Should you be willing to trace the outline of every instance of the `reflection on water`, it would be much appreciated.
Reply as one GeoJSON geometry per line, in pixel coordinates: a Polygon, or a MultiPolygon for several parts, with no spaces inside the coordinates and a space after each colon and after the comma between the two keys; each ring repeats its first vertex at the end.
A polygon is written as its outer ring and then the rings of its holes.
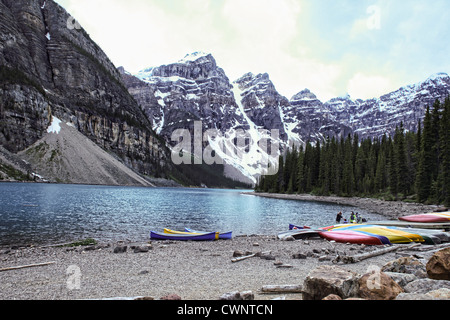
{"type": "Polygon", "coordinates": [[[318,227],[333,224],[337,212],[341,210],[348,215],[351,210],[358,211],[365,217],[373,220],[380,219],[379,215],[372,214],[352,207],[314,202],[294,201],[264,198],[241,194],[242,190],[192,189],[184,188],[152,188],[41,184],[0,183],[0,245],[39,243],[58,243],[91,237],[100,240],[148,240],[150,230],[160,231],[166,227],[183,231],[186,226],[197,230],[222,231],[233,231],[234,235],[245,234],[265,234],[274,235],[287,229],[289,223],[293,223],[318,227]]]}

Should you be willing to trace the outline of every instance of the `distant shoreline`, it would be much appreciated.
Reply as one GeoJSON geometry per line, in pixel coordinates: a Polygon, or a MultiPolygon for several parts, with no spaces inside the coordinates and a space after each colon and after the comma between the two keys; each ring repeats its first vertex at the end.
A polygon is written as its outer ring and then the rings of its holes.
{"type": "Polygon", "coordinates": [[[247,192],[243,194],[269,198],[282,199],[286,200],[309,201],[326,202],[341,205],[352,206],[369,211],[370,212],[382,215],[389,219],[394,220],[401,216],[424,213],[432,212],[445,207],[436,205],[428,205],[417,203],[398,201],[387,201],[379,199],[371,198],[346,197],[330,196],[316,196],[308,194],[285,194],[265,193],[247,192]]]}

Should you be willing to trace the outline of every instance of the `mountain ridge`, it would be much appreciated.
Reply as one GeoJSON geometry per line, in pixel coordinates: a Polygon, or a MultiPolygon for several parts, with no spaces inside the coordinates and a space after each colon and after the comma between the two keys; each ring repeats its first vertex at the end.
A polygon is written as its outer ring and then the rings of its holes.
{"type": "MultiPolygon", "coordinates": [[[[258,140],[268,136],[270,130],[275,129],[279,131],[282,152],[291,144],[304,144],[308,141],[325,141],[327,137],[335,136],[340,137],[356,134],[361,138],[379,138],[385,134],[390,135],[401,122],[406,130],[416,130],[418,123],[424,117],[426,105],[432,105],[435,99],[444,100],[450,93],[450,77],[444,73],[433,74],[422,82],[404,86],[399,89],[376,98],[364,100],[360,99],[353,100],[349,95],[333,98],[325,102],[320,101],[310,89],[305,88],[289,99],[279,94],[267,73],[254,74],[249,72],[231,82],[225,72],[218,64],[211,53],[195,52],[171,64],[148,68],[133,75],[122,70],[125,84],[153,123],[153,128],[170,143],[170,134],[176,129],[187,129],[193,132],[193,122],[201,120],[203,129],[216,128],[224,135],[232,136],[238,128],[249,132],[253,129],[265,130],[264,134],[253,133],[252,140],[258,140]],[[151,91],[155,92],[156,100],[149,97],[151,91]],[[157,113],[156,118],[150,115],[157,113]]],[[[238,171],[255,171],[257,161],[245,164],[228,159],[238,171]]],[[[246,176],[254,183],[257,173],[246,176]]],[[[216,144],[217,153],[226,149],[216,144]]],[[[247,143],[245,149],[251,149],[252,143],[247,143]]],[[[224,141],[223,145],[231,146],[224,141]]]]}

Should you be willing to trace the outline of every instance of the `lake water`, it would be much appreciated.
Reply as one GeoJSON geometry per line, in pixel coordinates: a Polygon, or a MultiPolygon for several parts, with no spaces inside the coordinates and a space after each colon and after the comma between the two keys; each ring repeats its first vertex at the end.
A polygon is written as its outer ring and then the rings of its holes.
{"type": "Polygon", "coordinates": [[[289,223],[319,227],[333,224],[337,212],[342,211],[347,219],[351,210],[358,211],[363,217],[373,220],[380,220],[380,216],[352,207],[325,203],[272,199],[240,194],[245,190],[192,189],[184,188],[149,188],[19,183],[0,183],[0,245],[50,244],[90,238],[103,241],[116,240],[148,240],[150,230],[161,231],[166,227],[178,230],[188,227],[198,230],[221,231],[233,231],[233,235],[252,234],[275,235],[279,232],[287,230],[289,223]]]}

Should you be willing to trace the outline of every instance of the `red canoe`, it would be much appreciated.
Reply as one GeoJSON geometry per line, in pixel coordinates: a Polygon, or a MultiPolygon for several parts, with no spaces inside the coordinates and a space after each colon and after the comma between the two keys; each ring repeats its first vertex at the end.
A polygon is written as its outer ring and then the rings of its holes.
{"type": "Polygon", "coordinates": [[[422,214],[400,217],[399,220],[411,222],[432,223],[449,222],[450,220],[450,213],[428,213],[426,214],[422,214]]]}
{"type": "Polygon", "coordinates": [[[330,231],[320,232],[319,235],[324,238],[330,241],[334,240],[334,241],[342,243],[364,244],[369,245],[383,245],[389,243],[389,241],[386,241],[385,237],[373,235],[370,235],[354,231],[348,230],[341,230],[337,231],[330,231]]]}

